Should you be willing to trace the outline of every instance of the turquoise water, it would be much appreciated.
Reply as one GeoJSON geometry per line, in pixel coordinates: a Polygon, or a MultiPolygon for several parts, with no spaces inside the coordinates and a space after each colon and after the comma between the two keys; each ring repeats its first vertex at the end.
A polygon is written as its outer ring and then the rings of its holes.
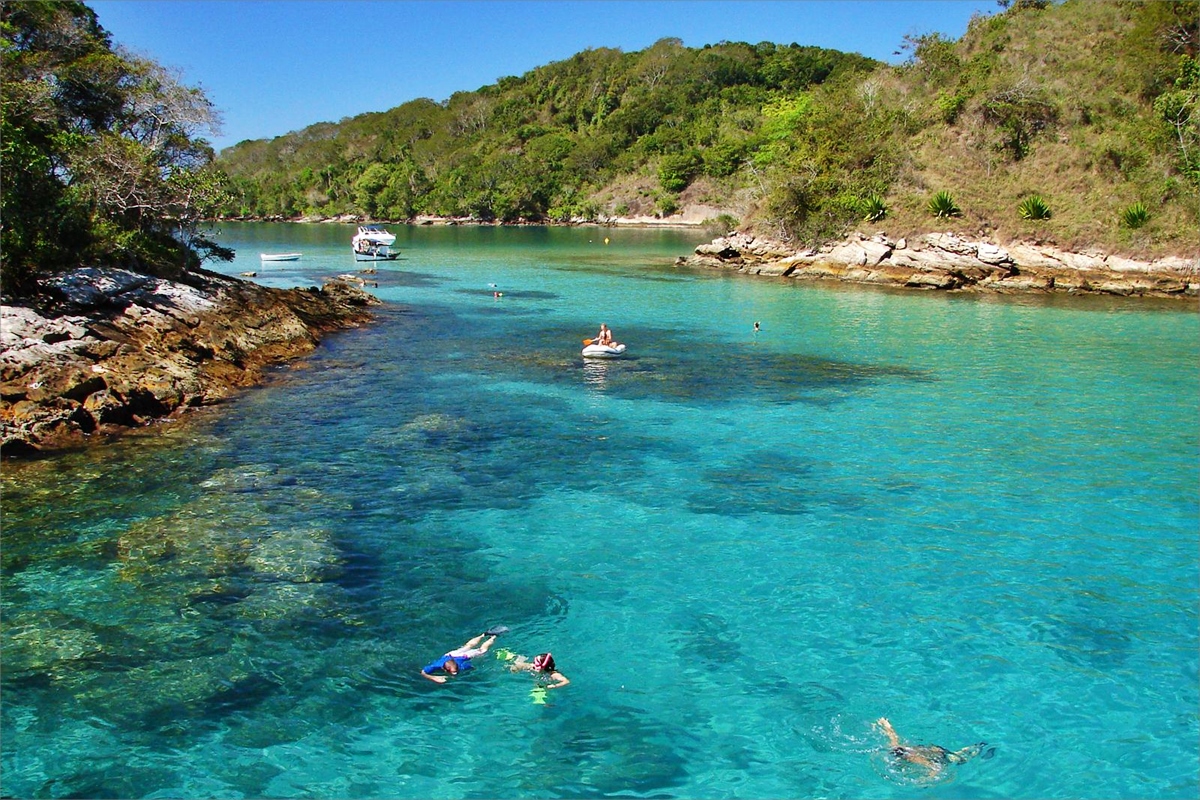
{"type": "MultiPolygon", "coordinates": [[[[837,797],[1192,798],[1198,793],[1198,531],[1200,527],[1200,319],[1191,305],[910,293],[754,279],[672,266],[699,238],[688,232],[584,229],[394,228],[405,256],[371,276],[386,303],[373,326],[328,337],[314,356],[225,406],[102,449],[3,468],[3,794],[24,797],[837,797]],[[512,628],[497,644],[527,656],[549,649],[572,684],[535,703],[532,682],[489,655],[446,687],[419,678],[420,666],[497,622],[512,628]],[[884,715],[907,740],[955,748],[986,741],[982,756],[932,778],[890,763],[873,721],[884,715]],[[604,320],[630,349],[623,361],[583,363],[578,349],[604,320]]],[[[240,249],[228,272],[257,271],[260,282],[289,286],[352,270],[348,226],[224,225],[221,240],[240,249]],[[261,269],[258,252],[303,251],[302,260],[261,269]]]]}

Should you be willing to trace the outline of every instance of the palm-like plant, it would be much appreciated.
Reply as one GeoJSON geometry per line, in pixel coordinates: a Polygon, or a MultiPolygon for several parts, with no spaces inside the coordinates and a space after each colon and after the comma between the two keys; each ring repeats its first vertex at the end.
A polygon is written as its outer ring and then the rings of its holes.
{"type": "Polygon", "coordinates": [[[956,205],[951,194],[947,191],[942,190],[935,194],[930,200],[927,207],[929,212],[936,217],[946,217],[957,216],[961,214],[961,210],[956,205]]]}
{"type": "Polygon", "coordinates": [[[1131,229],[1136,229],[1142,227],[1149,220],[1149,214],[1144,204],[1140,202],[1136,202],[1124,210],[1120,216],[1125,225],[1131,229]]]}
{"type": "Polygon", "coordinates": [[[864,221],[873,222],[879,221],[886,217],[888,209],[882,198],[878,195],[872,195],[861,201],[860,207],[864,217],[864,221]]]}
{"type": "Polygon", "coordinates": [[[1021,218],[1028,221],[1035,221],[1049,219],[1052,215],[1049,207],[1039,195],[1033,195],[1022,200],[1018,207],[1018,212],[1021,218]]]}

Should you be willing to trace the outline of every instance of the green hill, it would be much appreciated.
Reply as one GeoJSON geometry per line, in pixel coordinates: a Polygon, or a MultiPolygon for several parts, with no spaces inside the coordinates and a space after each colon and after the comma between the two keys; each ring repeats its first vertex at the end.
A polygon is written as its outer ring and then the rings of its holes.
{"type": "Polygon", "coordinates": [[[1195,250],[1200,179],[1200,69],[1196,64],[1200,2],[1019,2],[995,15],[977,17],[959,42],[933,34],[905,38],[910,60],[897,68],[854,54],[796,45],[723,43],[694,50],[668,38],[641,52],[595,49],[438,103],[426,99],[265,140],[243,142],[222,152],[218,161],[234,185],[232,216],[275,217],[359,215],[400,220],[423,214],[505,221],[562,221],[655,213],[666,215],[698,203],[723,210],[749,228],[813,245],[862,226],[902,235],[936,228],[998,239],[1035,238],[1069,247],[1152,254],[1195,250]],[[930,200],[940,191],[945,205],[939,218],[930,200]]]}

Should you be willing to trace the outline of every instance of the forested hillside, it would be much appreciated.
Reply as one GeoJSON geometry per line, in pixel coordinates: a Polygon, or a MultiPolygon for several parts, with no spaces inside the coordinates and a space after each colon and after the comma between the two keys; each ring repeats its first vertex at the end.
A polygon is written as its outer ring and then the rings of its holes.
{"type": "Polygon", "coordinates": [[[1200,70],[1196,63],[1200,2],[1065,2],[1019,0],[993,15],[977,17],[959,42],[933,34],[905,37],[909,60],[896,68],[853,54],[795,45],[724,43],[693,50],[670,38],[638,53],[598,48],[438,103],[425,99],[334,123],[320,123],[269,141],[245,141],[221,153],[218,162],[232,179],[232,216],[281,217],[356,215],[397,221],[424,214],[506,221],[562,221],[672,212],[694,203],[720,207],[748,227],[804,243],[825,241],[861,225],[901,234],[936,228],[1000,238],[1037,238],[1070,246],[1154,253],[1194,248],[1200,178],[1200,70]]]}

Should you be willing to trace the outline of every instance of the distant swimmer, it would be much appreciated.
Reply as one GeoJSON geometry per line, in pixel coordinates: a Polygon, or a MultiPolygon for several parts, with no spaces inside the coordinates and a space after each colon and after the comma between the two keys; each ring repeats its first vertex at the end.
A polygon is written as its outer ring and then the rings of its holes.
{"type": "Polygon", "coordinates": [[[889,721],[882,717],[874,724],[887,736],[889,743],[889,755],[900,762],[909,763],[922,767],[930,778],[938,778],[947,764],[962,764],[980,754],[986,746],[986,742],[971,745],[956,751],[950,751],[938,745],[904,745],[889,721]]]}
{"type": "Polygon", "coordinates": [[[759,321],[755,321],[754,324],[753,329],[756,334],[760,332],[761,328],[761,324],[759,321]]]}
{"type": "Polygon", "coordinates": [[[440,658],[422,668],[421,675],[434,682],[444,684],[449,677],[456,676],[462,672],[472,669],[471,659],[485,654],[495,641],[497,634],[505,631],[491,628],[488,632],[479,635],[469,640],[461,647],[447,653],[440,658]],[[446,673],[442,675],[433,674],[438,672],[446,673]]]}

